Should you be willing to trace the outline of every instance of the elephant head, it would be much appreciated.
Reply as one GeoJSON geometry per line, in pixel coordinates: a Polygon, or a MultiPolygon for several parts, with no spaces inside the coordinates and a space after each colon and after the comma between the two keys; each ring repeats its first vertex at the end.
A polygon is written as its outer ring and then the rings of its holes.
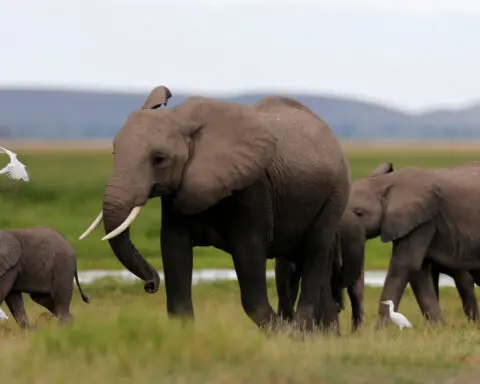
{"type": "Polygon", "coordinates": [[[420,225],[432,219],[438,211],[438,201],[439,191],[431,173],[421,169],[412,167],[393,172],[393,166],[389,163],[384,163],[375,169],[369,177],[358,180],[353,183],[347,209],[354,213],[364,226],[367,238],[371,239],[380,235],[383,242],[388,242],[401,238],[420,225]]]}
{"type": "Polygon", "coordinates": [[[141,255],[130,241],[129,227],[149,198],[167,196],[173,211],[185,215],[198,213],[210,207],[236,190],[244,188],[258,179],[272,161],[276,151],[277,142],[266,120],[250,106],[198,97],[192,97],[182,104],[171,109],[157,107],[166,103],[171,94],[166,87],[157,87],[150,94],[141,109],[132,113],[114,139],[114,167],[104,194],[102,212],[82,237],[88,235],[103,219],[106,236],[114,253],[127,269],[145,281],[145,290],[152,293],[157,291],[159,283],[158,275],[154,269],[141,255]]]}
{"type": "Polygon", "coordinates": [[[346,210],[352,212],[356,216],[364,228],[367,239],[376,237],[380,234],[382,213],[383,212],[382,199],[379,195],[375,184],[377,176],[393,172],[393,163],[386,162],[379,165],[367,176],[352,183],[349,199],[346,210]]]}

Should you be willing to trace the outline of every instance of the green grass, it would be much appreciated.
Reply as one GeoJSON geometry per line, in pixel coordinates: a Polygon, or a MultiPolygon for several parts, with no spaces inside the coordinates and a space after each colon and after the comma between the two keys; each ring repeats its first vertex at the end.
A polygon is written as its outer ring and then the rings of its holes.
{"type": "MultiPolygon", "coordinates": [[[[72,383],[227,383],[386,383],[475,383],[479,373],[480,351],[480,334],[477,327],[465,321],[457,293],[451,288],[441,289],[441,303],[447,323],[444,327],[429,326],[423,319],[409,289],[405,293],[400,309],[410,320],[416,328],[400,331],[392,326],[380,331],[374,330],[380,289],[366,288],[365,303],[367,324],[358,334],[350,333],[350,312],[348,308],[341,315],[342,337],[316,335],[305,342],[295,341],[284,335],[265,337],[247,317],[241,308],[238,286],[234,281],[194,286],[195,320],[193,324],[183,324],[166,318],[164,289],[153,295],[144,294],[141,284],[119,284],[109,279],[84,288],[92,301],[89,305],[82,303],[76,291],[71,309],[76,318],[73,326],[62,328],[41,315],[45,310],[27,299],[27,308],[31,321],[40,327],[35,331],[21,332],[12,319],[0,326],[0,382],[12,384],[29,383],[41,384],[72,383]]],[[[269,280],[269,289],[272,305],[276,306],[273,280],[269,280]]]]}
{"type": "MultiPolygon", "coordinates": [[[[80,270],[102,268],[115,269],[123,267],[112,255],[107,242],[100,241],[104,231],[102,226],[84,240],[79,241],[78,237],[90,224],[100,210],[104,187],[112,167],[112,156],[110,151],[93,151],[89,152],[73,151],[41,151],[33,152],[17,150],[22,161],[27,164],[31,177],[31,182],[22,185],[16,195],[10,188],[14,183],[5,177],[0,177],[0,228],[16,228],[39,225],[51,226],[67,237],[77,251],[80,270]]],[[[392,161],[396,168],[412,165],[426,166],[430,167],[449,166],[476,159],[477,152],[428,151],[423,156],[417,151],[392,151],[386,150],[382,153],[378,152],[365,154],[354,151],[347,152],[354,180],[364,176],[382,161],[392,161]]],[[[156,199],[149,202],[133,226],[131,231],[133,240],[139,249],[157,268],[161,268],[159,236],[160,224],[160,200],[156,199]]],[[[229,255],[209,247],[195,249],[195,268],[231,268],[233,264],[229,255]]],[[[390,245],[381,244],[378,240],[369,242],[367,252],[367,268],[372,269],[385,268],[388,262],[390,245]]],[[[0,165],[8,159],[4,156],[0,165]]]]}

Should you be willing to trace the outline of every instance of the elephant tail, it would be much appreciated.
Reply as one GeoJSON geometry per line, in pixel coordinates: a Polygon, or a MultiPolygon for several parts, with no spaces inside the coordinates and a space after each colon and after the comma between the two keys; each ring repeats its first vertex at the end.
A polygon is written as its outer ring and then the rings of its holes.
{"type": "Polygon", "coordinates": [[[90,303],[90,300],[84,293],[79,282],[77,270],[76,268],[75,271],[74,275],[76,283],[83,301],[86,303],[90,303]]]}

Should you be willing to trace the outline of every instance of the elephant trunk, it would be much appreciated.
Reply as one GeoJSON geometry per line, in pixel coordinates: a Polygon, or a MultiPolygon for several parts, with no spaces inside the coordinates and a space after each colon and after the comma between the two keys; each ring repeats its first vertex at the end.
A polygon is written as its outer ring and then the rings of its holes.
{"type": "MultiPolygon", "coordinates": [[[[115,237],[109,239],[109,243],[112,250],[118,259],[128,270],[141,279],[145,281],[144,289],[148,293],[156,293],[159,287],[160,281],[158,273],[143,257],[130,240],[129,228],[127,228],[115,237]]],[[[121,225],[127,218],[130,214],[131,208],[127,208],[121,202],[122,200],[118,198],[118,190],[109,185],[107,187],[103,203],[103,210],[104,226],[106,233],[109,233],[121,225]]]]}

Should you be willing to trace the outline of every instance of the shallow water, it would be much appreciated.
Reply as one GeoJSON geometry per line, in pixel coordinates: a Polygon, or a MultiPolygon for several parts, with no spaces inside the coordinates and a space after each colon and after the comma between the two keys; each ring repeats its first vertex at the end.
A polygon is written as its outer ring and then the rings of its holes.
{"type": "MultiPolygon", "coordinates": [[[[79,272],[79,279],[81,283],[88,284],[96,280],[107,277],[111,277],[125,281],[130,281],[132,282],[138,279],[138,278],[128,271],[124,269],[125,270],[92,270],[79,272]]],[[[198,284],[204,282],[218,281],[223,280],[237,280],[236,273],[234,269],[200,269],[198,270],[194,270],[192,276],[192,284],[198,284]]],[[[374,287],[382,287],[386,276],[386,271],[365,271],[365,284],[374,287]]],[[[440,275],[439,286],[454,287],[453,279],[445,275],[440,275]]],[[[274,278],[275,274],[273,270],[270,270],[266,272],[267,278],[274,278]]],[[[158,270],[162,283],[164,279],[163,272],[159,271],[158,270]]]]}

